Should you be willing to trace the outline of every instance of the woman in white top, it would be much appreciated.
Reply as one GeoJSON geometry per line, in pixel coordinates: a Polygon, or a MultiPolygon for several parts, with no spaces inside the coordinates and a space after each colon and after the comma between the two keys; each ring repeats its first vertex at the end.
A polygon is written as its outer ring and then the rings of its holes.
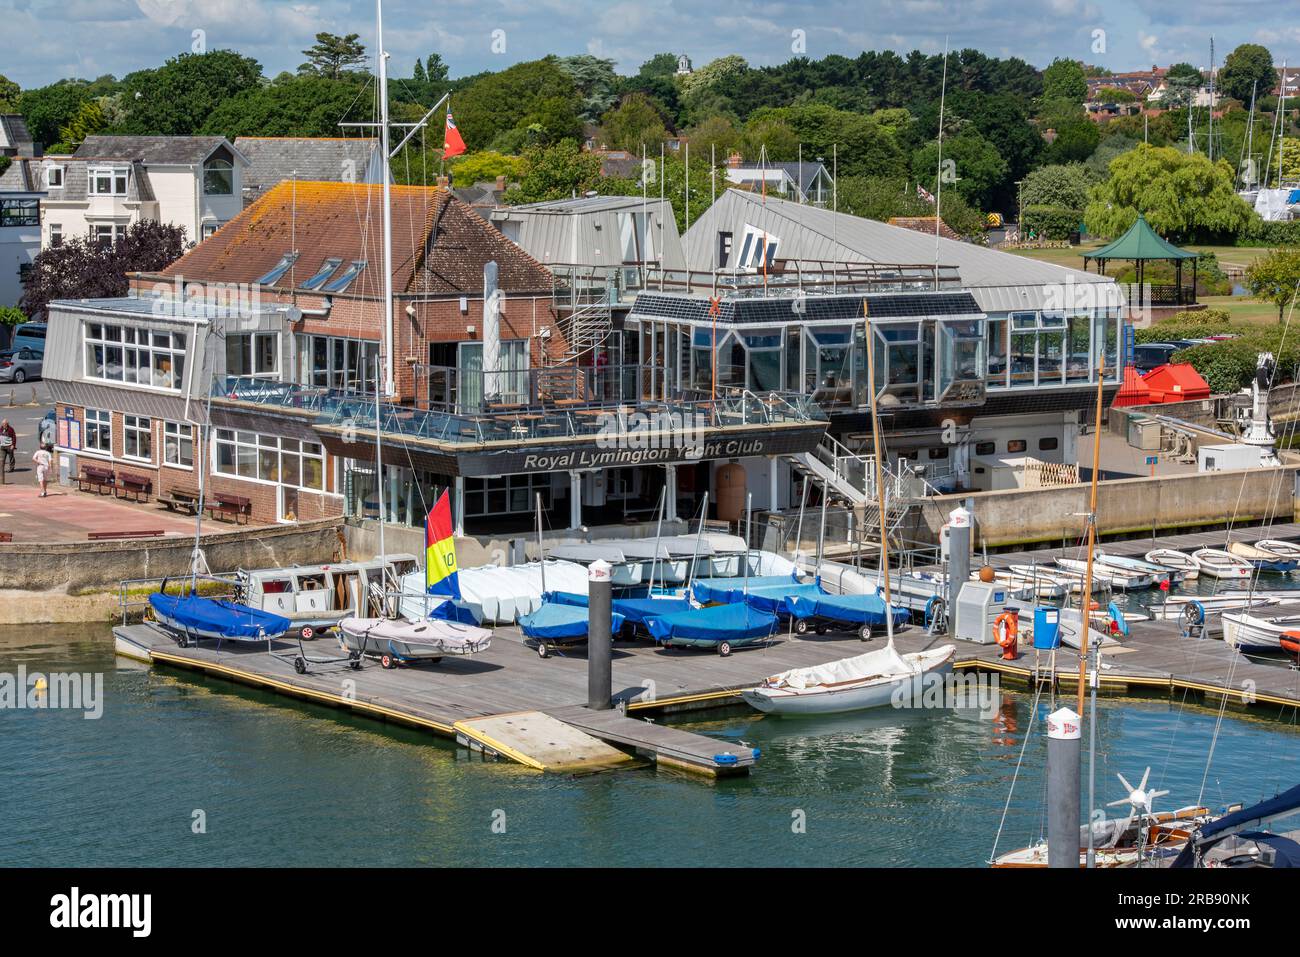
{"type": "Polygon", "coordinates": [[[47,478],[53,461],[50,446],[42,446],[32,455],[36,468],[36,477],[41,489],[40,497],[47,497],[47,478]]]}

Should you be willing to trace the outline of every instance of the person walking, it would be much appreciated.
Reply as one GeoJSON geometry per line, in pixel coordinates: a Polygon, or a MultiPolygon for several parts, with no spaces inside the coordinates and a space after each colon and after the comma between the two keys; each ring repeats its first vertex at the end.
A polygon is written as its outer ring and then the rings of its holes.
{"type": "Polygon", "coordinates": [[[52,446],[41,446],[32,456],[36,467],[36,478],[41,489],[40,497],[46,497],[48,493],[47,486],[48,474],[53,463],[52,446]]]}
{"type": "Polygon", "coordinates": [[[0,468],[6,468],[10,472],[15,471],[16,464],[15,456],[17,435],[14,429],[7,419],[0,421],[0,468]]]}

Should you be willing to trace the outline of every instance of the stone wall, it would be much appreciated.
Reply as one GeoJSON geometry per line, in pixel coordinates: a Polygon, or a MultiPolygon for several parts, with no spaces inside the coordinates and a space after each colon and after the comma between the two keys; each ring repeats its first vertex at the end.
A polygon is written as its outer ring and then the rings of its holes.
{"type": "MultiPolygon", "coordinates": [[[[1099,484],[1098,529],[1100,536],[1180,532],[1192,528],[1258,521],[1296,522],[1295,479],[1300,466],[1292,464],[1278,468],[1212,472],[1182,475],[1107,481],[1099,484]]],[[[971,493],[932,497],[921,511],[922,523],[916,536],[937,543],[939,529],[952,509],[968,499],[974,501],[976,547],[1024,546],[1078,541],[1083,529],[1091,491],[1088,483],[1052,488],[971,493]]]]}
{"type": "MultiPolygon", "coordinates": [[[[187,536],[148,540],[56,544],[0,543],[0,590],[65,593],[75,595],[99,591],[115,591],[122,580],[187,575],[194,541],[187,536]]],[[[295,564],[313,564],[333,560],[340,551],[340,520],[332,519],[294,525],[245,528],[204,535],[200,542],[213,573],[225,573],[240,569],[295,564]]]]}

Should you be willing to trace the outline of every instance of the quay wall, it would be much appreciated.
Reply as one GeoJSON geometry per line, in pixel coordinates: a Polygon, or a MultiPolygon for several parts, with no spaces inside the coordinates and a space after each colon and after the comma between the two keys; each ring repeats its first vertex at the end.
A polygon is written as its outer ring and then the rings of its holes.
{"type": "MultiPolygon", "coordinates": [[[[121,580],[181,576],[189,572],[194,539],[180,536],[159,539],[45,544],[35,543],[0,543],[0,588],[6,598],[0,602],[0,622],[12,620],[6,606],[27,604],[47,608],[46,614],[56,614],[61,603],[72,609],[91,605],[76,601],[58,602],[59,597],[74,598],[97,592],[116,594],[121,580]]],[[[204,535],[200,541],[211,571],[218,573],[271,565],[330,561],[341,552],[340,520],[330,519],[292,525],[245,528],[204,535]]],[[[45,620],[86,620],[78,616],[71,619],[50,618],[45,620]]]]}
{"type": "MultiPolygon", "coordinates": [[[[1296,522],[1296,474],[1300,466],[1291,464],[1276,468],[1223,471],[1151,478],[1144,477],[1101,482],[1098,491],[1098,532],[1101,537],[1184,531],[1191,528],[1263,521],[1296,522]]],[[[1008,490],[935,496],[927,500],[916,532],[920,539],[937,543],[939,530],[952,509],[969,500],[974,503],[975,547],[1001,547],[1052,544],[1077,540],[1084,528],[1084,516],[1089,508],[1090,486],[1083,483],[1029,490],[1008,490]]]]}

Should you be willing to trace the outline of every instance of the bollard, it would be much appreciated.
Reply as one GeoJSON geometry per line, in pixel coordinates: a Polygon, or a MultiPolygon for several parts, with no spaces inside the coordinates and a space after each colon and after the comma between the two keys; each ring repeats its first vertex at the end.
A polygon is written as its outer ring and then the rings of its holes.
{"type": "Polygon", "coordinates": [[[970,571],[971,539],[971,512],[960,506],[949,513],[948,530],[948,605],[949,621],[955,621],[957,601],[961,589],[969,579],[970,571]]]}
{"type": "Polygon", "coordinates": [[[608,710],[612,708],[612,646],[611,623],[612,596],[611,565],[603,560],[598,560],[589,565],[589,587],[588,604],[589,612],[588,635],[588,708],[595,710],[608,710]]]}
{"type": "Polygon", "coordinates": [[[1081,737],[1079,716],[1066,707],[1048,716],[1048,866],[1052,868],[1078,868],[1080,864],[1080,761],[1081,737]]]}

